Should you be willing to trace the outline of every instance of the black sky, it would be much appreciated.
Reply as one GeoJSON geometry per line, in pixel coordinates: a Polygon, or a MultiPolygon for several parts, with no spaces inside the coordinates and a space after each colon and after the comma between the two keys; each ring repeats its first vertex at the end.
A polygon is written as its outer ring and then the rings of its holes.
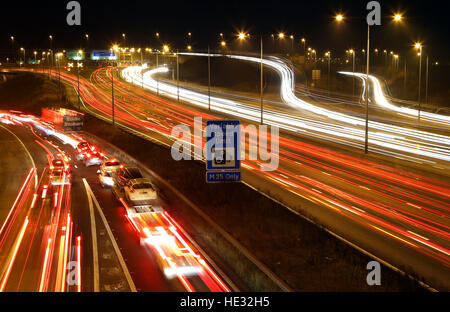
{"type": "MultiPolygon", "coordinates": [[[[223,32],[229,40],[236,30],[241,29],[248,31],[253,35],[265,34],[267,37],[272,33],[280,31],[300,37],[305,36],[310,44],[320,51],[329,50],[342,51],[349,47],[364,48],[366,40],[365,7],[368,1],[339,1],[309,0],[285,1],[281,0],[265,1],[248,0],[208,1],[201,0],[181,1],[177,0],[139,1],[132,0],[112,1],[85,0],[79,1],[82,9],[82,26],[67,26],[66,21],[66,0],[52,1],[9,1],[1,4],[0,49],[11,49],[9,37],[14,34],[17,44],[32,49],[49,47],[48,34],[54,35],[56,48],[77,48],[84,45],[82,38],[85,33],[89,33],[91,47],[105,48],[114,42],[120,42],[121,34],[126,32],[128,45],[156,46],[154,33],[159,31],[161,40],[183,49],[187,32],[192,32],[194,46],[201,48],[217,43],[218,33],[223,32]],[[347,18],[345,23],[338,26],[332,20],[333,14],[341,10],[347,18]]],[[[448,1],[380,1],[384,18],[383,25],[372,28],[372,46],[401,52],[410,50],[412,42],[419,39],[424,41],[429,53],[438,58],[450,58],[449,23],[450,5],[448,1]],[[403,25],[392,25],[388,18],[393,11],[402,11],[406,17],[403,25]]]]}

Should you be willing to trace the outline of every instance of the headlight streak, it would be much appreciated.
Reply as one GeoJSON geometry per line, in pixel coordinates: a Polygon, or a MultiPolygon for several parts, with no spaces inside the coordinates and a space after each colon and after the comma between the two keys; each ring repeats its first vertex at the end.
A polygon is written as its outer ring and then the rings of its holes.
{"type": "MultiPolygon", "coordinates": [[[[416,118],[418,117],[418,110],[406,107],[401,107],[394,105],[388,101],[384,94],[381,84],[378,78],[372,75],[369,75],[369,78],[373,86],[373,93],[375,98],[375,102],[379,105],[389,110],[394,111],[404,116],[416,118]]],[[[444,125],[449,126],[450,120],[450,116],[443,115],[434,113],[430,113],[425,111],[421,111],[421,119],[437,123],[444,125]]],[[[344,75],[353,76],[357,77],[363,81],[363,92],[367,91],[366,90],[365,82],[366,80],[366,75],[361,73],[345,72],[337,72],[344,75]]]]}
{"type": "Polygon", "coordinates": [[[5,272],[2,277],[1,281],[0,282],[0,292],[4,292],[11,270],[16,258],[17,254],[18,251],[21,245],[24,234],[29,222],[28,218],[27,216],[18,237],[14,245],[12,253],[9,259],[8,265],[5,272]]]}
{"type": "Polygon", "coordinates": [[[180,282],[189,293],[195,291],[193,285],[189,282],[188,277],[195,276],[199,276],[211,291],[222,291],[229,292],[230,290],[214,271],[208,265],[190,246],[178,231],[179,225],[169,215],[166,211],[160,212],[136,213],[127,203],[123,198],[119,199],[126,211],[125,217],[129,220],[133,227],[141,236],[141,240],[153,248],[163,265],[163,271],[167,278],[177,277],[180,282]]]}
{"type": "MultiPolygon", "coordinates": [[[[332,130],[327,130],[322,127],[308,125],[307,129],[319,132],[324,132],[328,135],[339,136],[359,142],[364,142],[364,119],[359,118],[321,108],[296,97],[292,90],[294,73],[280,58],[263,59],[264,65],[268,66],[280,73],[281,81],[281,96],[284,102],[296,108],[309,111],[326,118],[325,121],[332,130]],[[330,119],[355,126],[351,128],[343,125],[338,127],[329,123],[330,119]]],[[[450,159],[450,139],[446,136],[371,121],[369,125],[371,129],[382,130],[392,134],[401,134],[412,138],[406,140],[400,137],[390,138],[370,130],[369,144],[402,152],[449,161],[450,159]],[[414,144],[418,140],[423,140],[420,150],[414,144]]],[[[233,114],[238,117],[255,121],[259,121],[259,112],[257,108],[246,107],[234,101],[211,97],[211,108],[222,113],[233,114]]],[[[300,122],[288,114],[274,113],[281,117],[276,117],[272,111],[266,109],[265,116],[266,123],[290,130],[290,127],[299,128],[305,128],[304,121],[300,122]]],[[[202,107],[207,107],[207,95],[180,88],[180,99],[202,107]]],[[[124,79],[135,84],[142,85],[139,65],[126,68],[122,72],[124,79]]],[[[157,73],[169,71],[165,66],[145,72],[143,86],[155,92],[157,81],[151,76],[157,73]]],[[[173,98],[177,97],[177,87],[158,81],[159,89],[165,95],[173,98]]],[[[211,57],[227,57],[252,62],[260,62],[259,58],[232,55],[212,54],[211,57]]],[[[207,56],[207,54],[195,53],[180,53],[180,55],[188,55],[207,56]]]]}

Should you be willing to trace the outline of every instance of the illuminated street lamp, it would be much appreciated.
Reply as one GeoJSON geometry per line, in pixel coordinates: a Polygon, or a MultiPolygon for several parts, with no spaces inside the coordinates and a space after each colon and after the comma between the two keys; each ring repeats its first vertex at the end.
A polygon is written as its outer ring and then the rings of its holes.
{"type": "Polygon", "coordinates": [[[225,41],[221,41],[221,43],[220,43],[222,47],[226,47],[226,42],[225,41]]]}
{"type": "Polygon", "coordinates": [[[344,18],[345,17],[341,14],[337,14],[335,17],[335,20],[338,22],[342,22],[344,18]]]}
{"type": "Polygon", "coordinates": [[[244,40],[246,38],[246,34],[242,32],[241,31],[238,35],[238,37],[240,40],[244,40]]]}
{"type": "Polygon", "coordinates": [[[396,22],[400,22],[403,18],[403,16],[399,13],[397,13],[393,15],[393,20],[396,22]]]}
{"type": "Polygon", "coordinates": [[[281,40],[282,39],[285,37],[285,34],[283,33],[279,33],[278,36],[281,40]]]}
{"type": "Polygon", "coordinates": [[[164,45],[163,47],[163,51],[165,52],[169,52],[169,50],[170,50],[168,45],[164,45]]]}
{"type": "Polygon", "coordinates": [[[192,50],[192,46],[190,45],[188,45],[187,48],[190,52],[192,50]]]}

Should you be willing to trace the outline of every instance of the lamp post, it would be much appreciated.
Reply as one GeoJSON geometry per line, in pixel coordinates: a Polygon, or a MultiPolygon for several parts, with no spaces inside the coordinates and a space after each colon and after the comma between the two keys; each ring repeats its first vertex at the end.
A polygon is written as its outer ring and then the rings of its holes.
{"type": "Polygon", "coordinates": [[[212,110],[211,109],[210,95],[211,91],[210,92],[211,84],[211,74],[210,57],[210,48],[208,44],[208,111],[212,110]]]}
{"type": "Polygon", "coordinates": [[[331,52],[329,51],[325,53],[325,56],[329,57],[328,58],[328,92],[330,95],[330,68],[331,56],[331,52]]]}
{"type": "Polygon", "coordinates": [[[14,36],[12,36],[10,37],[11,41],[11,60],[13,63],[15,58],[14,43],[14,36]]]}
{"type": "MultiPolygon", "coordinates": [[[[156,66],[157,70],[159,66],[158,53],[160,52],[156,51],[156,66]]],[[[156,75],[157,89],[157,94],[159,94],[159,82],[158,75],[156,75]]]]}
{"type": "Polygon", "coordinates": [[[422,64],[422,44],[420,43],[416,43],[415,46],[415,48],[419,50],[418,57],[419,55],[419,68],[418,87],[418,120],[420,123],[421,105],[421,76],[422,68],[421,70],[422,64]]]}
{"type": "Polygon", "coordinates": [[[263,123],[263,40],[261,36],[260,43],[261,48],[260,55],[261,53],[260,58],[260,98],[261,116],[261,126],[263,123]]]}
{"type": "Polygon", "coordinates": [[[365,113],[366,117],[365,126],[365,142],[364,149],[366,155],[368,152],[368,136],[369,128],[368,124],[369,114],[368,97],[369,91],[369,70],[370,52],[369,54],[370,48],[370,26],[368,22],[367,33],[367,51],[368,51],[367,55],[366,72],[366,82],[365,103],[365,113]]]}
{"type": "Polygon", "coordinates": [[[352,48],[351,50],[350,48],[349,53],[352,54],[352,74],[353,72],[352,79],[352,92],[353,98],[355,95],[355,79],[354,75],[355,71],[355,52],[352,48]]]}
{"type": "Polygon", "coordinates": [[[301,41],[303,45],[303,49],[305,58],[306,58],[306,39],[304,38],[302,38],[301,41]]]}
{"type": "Polygon", "coordinates": [[[281,32],[281,33],[278,34],[278,37],[280,41],[279,43],[280,51],[281,54],[281,49],[282,51],[281,47],[284,46],[281,42],[281,39],[282,41],[285,37],[285,34],[281,32]]]}
{"type": "MultiPolygon", "coordinates": [[[[369,89],[369,80],[370,58],[370,25],[371,24],[367,23],[367,47],[365,51],[367,51],[366,56],[366,76],[365,83],[366,87],[365,96],[365,137],[364,150],[367,155],[368,152],[368,141],[369,127],[368,123],[369,119],[369,107],[368,103],[369,89]]],[[[399,23],[402,19],[402,15],[398,14],[394,14],[394,21],[399,23]]],[[[339,14],[335,17],[337,22],[341,22],[344,18],[342,14],[339,14]]],[[[354,52],[353,55],[354,57],[354,52]]]]}
{"type": "MultiPolygon", "coordinates": [[[[24,48],[22,47],[21,46],[20,51],[24,52],[23,53],[23,57],[24,57],[23,62],[25,65],[25,61],[26,55],[25,53],[26,53],[24,48]]],[[[21,67],[21,62],[20,65],[21,67]]]]}
{"type": "Polygon", "coordinates": [[[53,50],[53,36],[51,35],[49,35],[50,49],[50,53],[49,70],[50,75],[51,77],[51,73],[53,64],[53,59],[54,55],[53,50]]]}
{"type": "Polygon", "coordinates": [[[291,43],[291,52],[294,56],[294,36],[292,35],[290,35],[291,43]]]}
{"type": "Polygon", "coordinates": [[[180,101],[179,90],[179,54],[177,49],[176,59],[177,73],[177,98],[178,102],[180,101]]]}
{"type": "Polygon", "coordinates": [[[113,128],[115,125],[115,111],[114,94],[114,75],[115,69],[114,62],[112,68],[113,70],[111,76],[112,85],[111,89],[112,103],[112,122],[113,128]]]}
{"type": "Polygon", "coordinates": [[[428,92],[429,76],[429,58],[427,54],[426,61],[426,80],[425,97],[425,103],[428,104],[428,92]]]}
{"type": "Polygon", "coordinates": [[[79,78],[80,72],[80,67],[83,67],[83,64],[79,62],[77,62],[77,86],[78,102],[78,107],[80,111],[81,109],[81,107],[80,92],[79,78]]]}

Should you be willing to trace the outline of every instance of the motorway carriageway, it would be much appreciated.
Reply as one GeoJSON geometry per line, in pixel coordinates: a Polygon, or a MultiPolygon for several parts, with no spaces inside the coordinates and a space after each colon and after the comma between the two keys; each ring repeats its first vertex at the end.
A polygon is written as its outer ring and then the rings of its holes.
{"type": "MultiPolygon", "coordinates": [[[[309,143],[283,134],[280,138],[280,165],[276,171],[261,171],[267,164],[258,160],[243,160],[243,177],[245,182],[262,191],[277,195],[291,207],[301,206],[301,214],[305,213],[360,248],[395,266],[411,268],[426,281],[443,289],[450,289],[450,242],[449,238],[450,220],[450,184],[444,179],[431,178],[382,164],[341,153],[309,143]]],[[[124,129],[148,139],[170,147],[175,140],[171,135],[172,128],[178,124],[193,125],[194,117],[202,117],[204,124],[195,126],[204,128],[206,120],[222,118],[220,115],[203,111],[193,106],[164,99],[142,89],[120,81],[115,77],[116,124],[124,129]]],[[[101,119],[111,121],[111,107],[110,100],[112,67],[95,70],[90,81],[80,78],[80,92],[85,110],[101,119]]],[[[77,86],[77,78],[63,71],[60,78],[73,86],[77,86]]],[[[248,152],[248,144],[257,144],[246,137],[244,142],[248,152]]],[[[190,142],[199,148],[205,142],[190,142]]]]}
{"type": "Polygon", "coordinates": [[[69,135],[56,130],[49,124],[29,115],[0,113],[0,139],[22,144],[21,154],[28,154],[33,163],[30,169],[23,170],[21,155],[12,155],[6,152],[1,155],[2,160],[18,168],[16,174],[11,177],[2,177],[16,182],[16,175],[24,174],[23,181],[18,183],[14,200],[2,201],[0,217],[0,291],[64,292],[97,291],[230,291],[230,287],[226,285],[211,266],[193,246],[183,230],[167,211],[143,215],[130,214],[125,208],[126,202],[121,199],[117,200],[109,189],[102,189],[97,176],[97,166],[86,168],[83,163],[75,161],[74,148],[83,138],[79,135],[69,135]],[[64,179],[71,184],[51,185],[48,164],[56,157],[63,160],[66,168],[64,179]]]}

